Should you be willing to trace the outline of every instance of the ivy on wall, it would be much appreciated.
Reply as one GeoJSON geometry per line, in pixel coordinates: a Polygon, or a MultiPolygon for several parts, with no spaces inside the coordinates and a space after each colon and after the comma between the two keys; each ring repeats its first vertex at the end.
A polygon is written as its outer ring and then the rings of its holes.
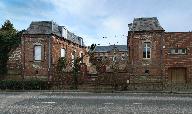
{"type": "Polygon", "coordinates": [[[7,63],[9,56],[9,52],[13,49],[14,49],[19,46],[19,45],[21,42],[21,36],[23,31],[18,32],[13,26],[13,24],[8,20],[6,20],[0,29],[0,78],[3,78],[7,73],[7,63]]]}
{"type": "Polygon", "coordinates": [[[63,73],[63,71],[64,73],[67,66],[67,62],[66,57],[60,57],[58,60],[57,65],[57,69],[56,69],[59,74],[63,73]]]}

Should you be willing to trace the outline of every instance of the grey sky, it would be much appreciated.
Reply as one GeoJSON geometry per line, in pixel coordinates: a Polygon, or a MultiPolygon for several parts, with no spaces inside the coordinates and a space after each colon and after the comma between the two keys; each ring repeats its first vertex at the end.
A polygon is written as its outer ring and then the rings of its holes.
{"type": "Polygon", "coordinates": [[[72,32],[83,37],[86,45],[91,45],[89,44],[95,43],[103,45],[116,44],[126,44],[126,39],[128,28],[127,24],[132,22],[134,18],[141,17],[157,17],[160,23],[165,30],[170,32],[177,31],[184,32],[192,30],[192,0],[29,0],[0,0],[0,16],[1,18],[0,23],[2,24],[7,19],[11,20],[15,26],[18,30],[27,29],[31,21],[52,20],[56,22],[60,25],[64,25],[72,32]],[[108,38],[103,39],[104,35],[108,38]]]}

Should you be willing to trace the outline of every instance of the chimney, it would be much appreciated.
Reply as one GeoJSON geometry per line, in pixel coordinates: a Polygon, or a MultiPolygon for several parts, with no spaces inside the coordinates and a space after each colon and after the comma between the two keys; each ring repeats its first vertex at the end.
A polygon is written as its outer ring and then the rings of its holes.
{"type": "Polygon", "coordinates": [[[128,25],[130,32],[132,29],[133,24],[131,23],[129,24],[128,25]]]}

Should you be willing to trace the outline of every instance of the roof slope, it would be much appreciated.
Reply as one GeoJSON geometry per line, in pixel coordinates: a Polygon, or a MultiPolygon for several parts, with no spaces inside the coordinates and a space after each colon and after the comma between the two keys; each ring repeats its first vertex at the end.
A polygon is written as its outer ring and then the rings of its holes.
{"type": "Polygon", "coordinates": [[[119,51],[128,51],[127,46],[128,45],[111,45],[107,46],[96,46],[95,51],[96,52],[108,52],[114,50],[112,49],[117,49],[119,51]]]}
{"type": "Polygon", "coordinates": [[[35,22],[31,22],[30,26],[29,27],[26,31],[25,34],[49,34],[53,33],[59,36],[61,36],[61,34],[59,30],[59,26],[55,23],[51,21],[37,21],[35,22]]]}
{"type": "Polygon", "coordinates": [[[146,17],[141,17],[143,18],[136,18],[132,21],[134,22],[128,25],[129,26],[129,30],[132,31],[164,31],[164,30],[161,26],[157,18],[158,17],[148,17],[150,18],[146,17]]]}
{"type": "MultiPolygon", "coordinates": [[[[36,22],[32,22],[29,27],[24,33],[25,34],[54,34],[60,37],[64,37],[62,35],[62,27],[63,27],[65,26],[60,26],[54,22],[52,21],[34,21],[36,22]]],[[[78,44],[83,45],[81,46],[85,46],[83,40],[83,38],[76,35],[67,30],[67,37],[66,39],[78,44]]]]}

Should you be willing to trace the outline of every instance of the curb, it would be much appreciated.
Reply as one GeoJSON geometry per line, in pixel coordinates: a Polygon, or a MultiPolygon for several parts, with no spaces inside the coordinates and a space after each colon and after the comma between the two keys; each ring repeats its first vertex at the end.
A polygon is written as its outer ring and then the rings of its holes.
{"type": "Polygon", "coordinates": [[[136,93],[140,94],[141,93],[146,94],[150,93],[148,94],[192,94],[192,92],[181,92],[177,91],[179,92],[173,91],[123,91],[107,90],[100,90],[102,91],[94,90],[89,91],[83,90],[85,91],[81,90],[0,90],[0,93],[17,92],[54,92],[52,93],[56,92],[54,93],[58,92],[62,92],[66,93],[64,92],[79,93],[115,93],[113,94],[118,93],[129,93],[138,94],[136,93]]]}

